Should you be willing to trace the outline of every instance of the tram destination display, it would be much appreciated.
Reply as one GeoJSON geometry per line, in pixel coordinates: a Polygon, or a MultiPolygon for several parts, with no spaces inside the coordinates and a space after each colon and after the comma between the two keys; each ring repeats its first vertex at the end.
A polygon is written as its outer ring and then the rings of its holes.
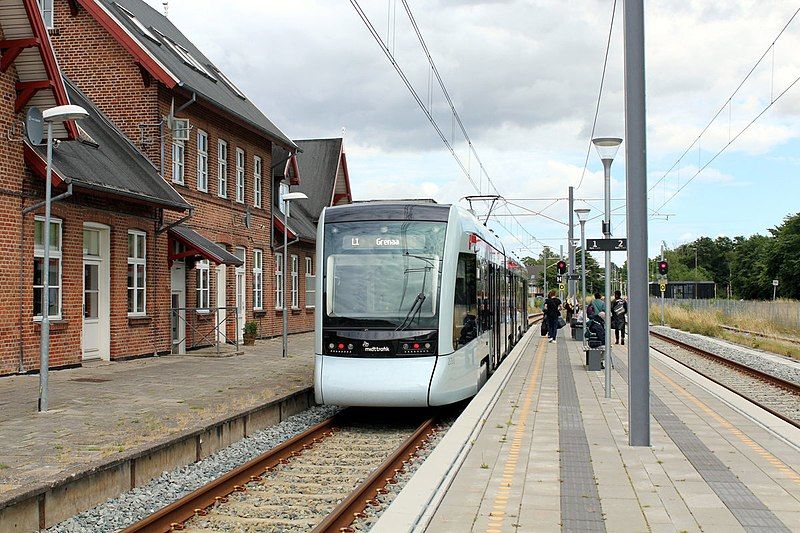
{"type": "Polygon", "coordinates": [[[408,235],[402,236],[386,234],[379,234],[377,235],[351,235],[342,237],[342,248],[346,250],[379,250],[383,249],[394,250],[424,250],[426,242],[425,236],[421,235],[408,235]]]}

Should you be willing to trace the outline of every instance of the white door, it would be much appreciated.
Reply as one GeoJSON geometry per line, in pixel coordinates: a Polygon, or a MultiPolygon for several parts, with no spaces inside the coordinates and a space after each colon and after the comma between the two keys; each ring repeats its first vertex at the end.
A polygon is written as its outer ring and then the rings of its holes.
{"type": "Polygon", "coordinates": [[[84,227],[83,260],[83,314],[82,337],[82,354],[83,360],[110,359],[110,298],[109,239],[110,231],[107,226],[97,224],[85,223],[84,227]]]}
{"type": "Polygon", "coordinates": [[[217,328],[217,342],[223,344],[227,341],[226,332],[226,325],[227,312],[225,308],[227,304],[226,295],[226,265],[221,264],[216,267],[217,280],[216,281],[216,306],[217,308],[215,320],[215,324],[217,328]]]}
{"type": "Polygon", "coordinates": [[[243,338],[243,330],[246,313],[246,295],[245,290],[246,286],[245,265],[245,260],[246,252],[245,248],[237,247],[235,251],[236,257],[242,261],[242,265],[236,267],[236,300],[237,322],[237,336],[240,342],[243,338]]]}
{"type": "Polygon", "coordinates": [[[186,313],[185,309],[186,301],[186,278],[185,265],[184,261],[177,261],[173,263],[171,271],[171,322],[172,344],[172,353],[181,354],[185,354],[186,350],[186,313]]]}

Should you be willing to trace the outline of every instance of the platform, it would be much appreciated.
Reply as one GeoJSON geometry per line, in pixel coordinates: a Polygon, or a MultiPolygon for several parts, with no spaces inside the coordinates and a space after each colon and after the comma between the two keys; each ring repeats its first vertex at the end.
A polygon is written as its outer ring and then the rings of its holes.
{"type": "Polygon", "coordinates": [[[314,333],[290,335],[289,357],[282,358],[282,338],[257,341],[255,347],[243,347],[244,354],[223,358],[169,355],[118,362],[92,362],[83,367],[49,372],[50,410],[45,413],[36,413],[39,374],[0,377],[0,530],[5,531],[11,517],[25,516],[21,523],[28,523],[31,515],[45,516],[47,525],[71,511],[78,512],[116,493],[139,485],[166,470],[201,458],[252,432],[275,423],[313,404],[314,333]],[[85,477],[95,492],[79,489],[87,497],[85,502],[68,498],[67,506],[56,509],[55,500],[68,492],[68,485],[85,477]],[[37,511],[22,505],[29,500],[44,500],[54,502],[37,511]]]}
{"type": "Polygon", "coordinates": [[[630,447],[627,442],[627,354],[622,346],[615,346],[612,399],[604,398],[604,372],[588,372],[583,365],[581,343],[560,337],[556,344],[547,343],[537,335],[508,358],[508,375],[486,385],[498,392],[482,391],[476,399],[492,407],[484,412],[471,404],[474,431],[455,426],[434,452],[385,513],[373,531],[490,532],[521,531],[800,531],[800,431],[652,351],[651,378],[651,447],[630,447]]]}

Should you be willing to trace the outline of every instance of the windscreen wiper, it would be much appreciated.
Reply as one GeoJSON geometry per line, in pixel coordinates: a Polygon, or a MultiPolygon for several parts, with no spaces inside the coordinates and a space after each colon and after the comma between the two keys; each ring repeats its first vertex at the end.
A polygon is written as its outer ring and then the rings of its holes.
{"type": "MultiPolygon", "coordinates": [[[[423,274],[423,279],[421,288],[419,293],[412,304],[403,321],[394,331],[401,331],[408,327],[413,321],[415,314],[418,315],[421,313],[422,306],[426,298],[424,293],[426,284],[428,270],[433,268],[432,262],[430,266],[422,268],[423,274]]],[[[411,270],[407,269],[406,274],[411,270]]],[[[418,271],[421,269],[417,269],[414,271],[418,271]]]]}

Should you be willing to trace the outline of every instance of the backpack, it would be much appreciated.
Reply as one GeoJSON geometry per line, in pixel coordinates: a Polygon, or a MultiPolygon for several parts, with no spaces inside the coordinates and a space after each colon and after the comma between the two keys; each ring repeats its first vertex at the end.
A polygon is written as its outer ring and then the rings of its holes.
{"type": "Polygon", "coordinates": [[[625,312],[624,305],[624,301],[620,299],[621,300],[616,300],[616,301],[613,308],[613,314],[616,315],[621,315],[625,312]]]}

